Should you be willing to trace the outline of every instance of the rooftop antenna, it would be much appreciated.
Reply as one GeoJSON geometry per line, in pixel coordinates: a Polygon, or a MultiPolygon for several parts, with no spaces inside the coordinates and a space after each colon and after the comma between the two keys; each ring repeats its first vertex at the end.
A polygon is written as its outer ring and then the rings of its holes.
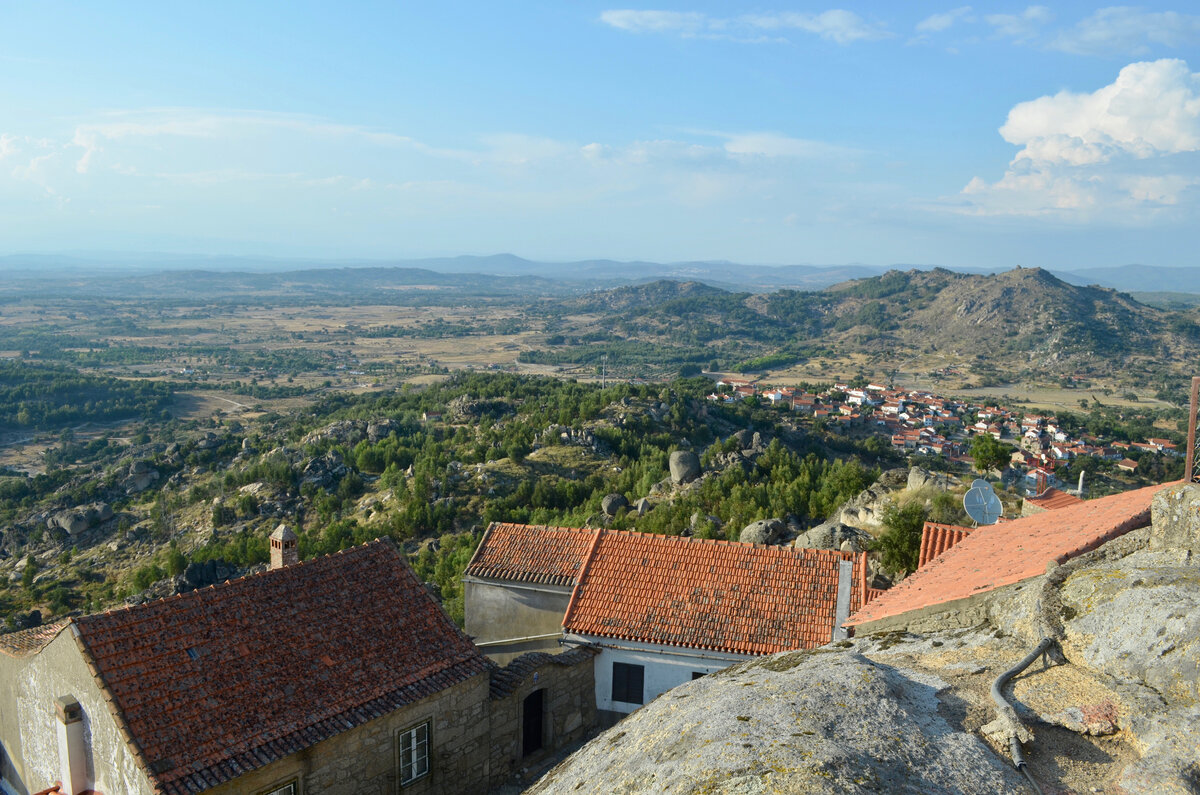
{"type": "Polygon", "coordinates": [[[970,518],[978,525],[991,525],[996,523],[1003,514],[1003,505],[991,485],[986,480],[975,479],[963,499],[964,509],[970,518]]]}

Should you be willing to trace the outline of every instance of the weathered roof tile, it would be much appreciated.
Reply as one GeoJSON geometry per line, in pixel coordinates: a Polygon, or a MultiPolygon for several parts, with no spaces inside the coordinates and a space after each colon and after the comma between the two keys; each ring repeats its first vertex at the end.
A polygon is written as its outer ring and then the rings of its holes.
{"type": "Polygon", "coordinates": [[[978,528],[941,555],[851,616],[847,624],[857,625],[952,601],[1021,581],[1044,573],[1049,562],[1063,563],[1131,530],[1149,523],[1151,498],[1163,486],[1151,486],[1012,521],[978,528]]]}
{"type": "Polygon", "coordinates": [[[377,541],[340,553],[143,605],[76,619],[80,640],[95,663],[98,679],[111,695],[145,761],[158,772],[148,773],[167,794],[179,795],[214,786],[369,720],[373,714],[393,710],[487,670],[486,660],[440,609],[391,542],[377,541]]]}
{"type": "Polygon", "coordinates": [[[574,633],[753,655],[819,646],[831,641],[835,617],[840,562],[854,561],[850,609],[855,610],[864,602],[866,554],[824,550],[796,549],[618,531],[599,532],[564,619],[564,629],[574,633]]]}

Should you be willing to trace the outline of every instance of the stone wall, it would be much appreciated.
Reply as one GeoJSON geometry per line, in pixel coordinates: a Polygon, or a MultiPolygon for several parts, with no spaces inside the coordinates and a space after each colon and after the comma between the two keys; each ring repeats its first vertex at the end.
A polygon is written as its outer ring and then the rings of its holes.
{"type": "Polygon", "coordinates": [[[497,786],[526,767],[534,767],[561,749],[584,739],[596,724],[596,707],[594,699],[594,652],[588,649],[576,649],[553,656],[541,653],[523,655],[493,674],[490,733],[491,739],[490,766],[494,773],[492,783],[497,786]],[[523,705],[526,698],[538,689],[543,689],[543,750],[526,756],[522,755],[523,705]]]}
{"type": "Polygon", "coordinates": [[[486,792],[490,778],[488,674],[481,674],[437,694],[331,738],[302,751],[207,791],[213,795],[252,795],[298,780],[300,795],[393,795],[400,792],[397,734],[428,720],[430,773],[402,789],[404,795],[455,795],[466,792],[486,792]]]}

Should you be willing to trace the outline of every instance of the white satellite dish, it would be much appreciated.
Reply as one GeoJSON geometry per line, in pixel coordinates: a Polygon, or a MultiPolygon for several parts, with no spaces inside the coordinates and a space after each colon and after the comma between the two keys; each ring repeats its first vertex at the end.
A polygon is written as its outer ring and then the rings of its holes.
{"type": "Polygon", "coordinates": [[[963,499],[964,509],[970,518],[980,525],[988,525],[995,524],[1003,513],[1003,505],[990,484],[986,480],[975,479],[963,499]]]}

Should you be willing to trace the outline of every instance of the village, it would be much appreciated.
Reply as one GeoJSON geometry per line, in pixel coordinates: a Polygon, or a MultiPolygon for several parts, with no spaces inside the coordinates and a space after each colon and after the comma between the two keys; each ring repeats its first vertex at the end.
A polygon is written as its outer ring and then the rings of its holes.
{"type": "Polygon", "coordinates": [[[1131,443],[1084,433],[1073,436],[1053,414],[1028,413],[1006,406],[973,404],[921,390],[903,390],[872,382],[862,386],[840,383],[812,392],[796,387],[778,387],[749,380],[723,377],[718,379],[708,401],[732,403],[741,400],[755,400],[804,414],[840,432],[878,435],[888,438],[891,448],[906,455],[917,454],[945,459],[948,463],[969,468],[975,463],[970,454],[970,439],[983,433],[1014,448],[1008,470],[996,473],[1012,481],[1017,476],[1025,490],[1035,496],[1051,488],[1073,487],[1079,497],[1084,483],[1066,483],[1056,474],[1076,460],[1089,458],[1111,463],[1117,471],[1136,474],[1142,455],[1181,457],[1177,444],[1169,438],[1149,438],[1131,443]]]}

